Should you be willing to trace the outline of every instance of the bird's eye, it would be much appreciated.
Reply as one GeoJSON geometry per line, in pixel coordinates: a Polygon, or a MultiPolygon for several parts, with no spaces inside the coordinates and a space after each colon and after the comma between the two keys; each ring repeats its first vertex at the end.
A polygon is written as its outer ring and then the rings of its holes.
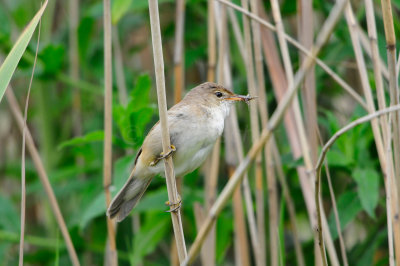
{"type": "Polygon", "coordinates": [[[218,91],[214,93],[216,94],[215,95],[219,98],[221,98],[223,96],[222,92],[218,91]]]}

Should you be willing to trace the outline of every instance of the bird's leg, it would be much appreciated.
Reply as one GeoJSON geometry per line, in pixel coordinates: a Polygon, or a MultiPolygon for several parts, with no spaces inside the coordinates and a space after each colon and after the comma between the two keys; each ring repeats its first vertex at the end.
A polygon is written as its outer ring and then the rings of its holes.
{"type": "Polygon", "coordinates": [[[174,151],[175,152],[176,151],[176,147],[175,146],[171,144],[170,149],[165,155],[164,152],[161,152],[158,157],[155,158],[150,164],[150,166],[155,166],[160,160],[165,159],[172,155],[174,151]]]}
{"type": "Polygon", "coordinates": [[[172,203],[170,201],[166,201],[165,204],[166,205],[174,208],[171,209],[164,212],[176,212],[181,208],[182,204],[182,200],[180,195],[178,193],[178,202],[172,203]]]}
{"type": "Polygon", "coordinates": [[[175,146],[171,144],[170,149],[165,155],[164,152],[161,152],[159,157],[160,161],[161,159],[165,159],[172,155],[174,151],[175,152],[176,151],[176,147],[175,146]]]}

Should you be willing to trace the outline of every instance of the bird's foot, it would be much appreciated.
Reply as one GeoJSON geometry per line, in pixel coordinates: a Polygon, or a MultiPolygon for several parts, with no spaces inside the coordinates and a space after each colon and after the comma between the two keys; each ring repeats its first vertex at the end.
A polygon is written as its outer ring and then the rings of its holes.
{"type": "Polygon", "coordinates": [[[175,146],[171,144],[170,149],[165,155],[164,152],[161,152],[158,157],[155,158],[150,164],[150,166],[154,166],[158,164],[158,162],[169,157],[176,151],[176,147],[175,146]]]}
{"type": "Polygon", "coordinates": [[[170,147],[170,149],[165,155],[164,152],[161,153],[159,157],[159,159],[165,159],[169,157],[176,151],[176,147],[175,146],[171,144],[170,147]]]}
{"type": "Polygon", "coordinates": [[[166,205],[170,207],[171,207],[171,209],[164,212],[176,212],[181,208],[182,204],[182,200],[180,195],[178,193],[178,201],[174,203],[169,202],[171,201],[166,201],[165,204],[166,205]]]}

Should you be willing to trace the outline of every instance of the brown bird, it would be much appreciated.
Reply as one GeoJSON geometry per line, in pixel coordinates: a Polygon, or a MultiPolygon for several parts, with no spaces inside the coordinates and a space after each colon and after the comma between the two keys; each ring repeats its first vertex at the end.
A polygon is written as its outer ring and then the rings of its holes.
{"type": "MultiPolygon", "coordinates": [[[[176,176],[182,176],[193,171],[201,165],[210,153],[216,141],[223,131],[224,127],[224,120],[228,116],[230,109],[232,103],[236,101],[248,101],[255,98],[249,96],[237,95],[220,85],[210,82],[206,82],[194,88],[185,96],[183,100],[172,107],[167,112],[170,137],[173,151],[172,156],[176,176]]],[[[165,156],[163,155],[161,129],[159,122],[157,122],[150,131],[146,137],[136,157],[134,167],[128,180],[112,201],[107,211],[107,215],[111,218],[116,218],[118,222],[123,220],[135,206],[143,195],[150,183],[153,177],[159,174],[164,176],[164,164],[162,160],[165,156]]]]}

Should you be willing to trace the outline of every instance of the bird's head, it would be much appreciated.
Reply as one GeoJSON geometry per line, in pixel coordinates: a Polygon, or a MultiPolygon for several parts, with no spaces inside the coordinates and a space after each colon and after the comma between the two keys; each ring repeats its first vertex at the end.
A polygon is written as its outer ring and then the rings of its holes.
{"type": "Polygon", "coordinates": [[[225,116],[227,116],[229,112],[230,105],[235,102],[242,101],[247,102],[257,97],[255,97],[240,95],[234,93],[228,89],[218,84],[210,82],[206,82],[201,84],[194,88],[188,93],[186,97],[201,103],[211,108],[219,108],[226,113],[225,116]]]}

